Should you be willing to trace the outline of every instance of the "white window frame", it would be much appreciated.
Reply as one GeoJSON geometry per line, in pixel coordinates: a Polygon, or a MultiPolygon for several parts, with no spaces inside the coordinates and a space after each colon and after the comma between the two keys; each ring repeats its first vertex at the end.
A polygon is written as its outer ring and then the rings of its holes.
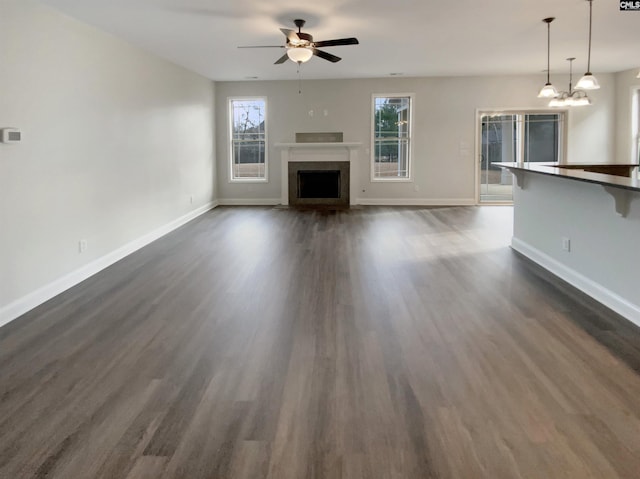
{"type": "Polygon", "coordinates": [[[227,123],[228,127],[228,146],[229,172],[228,179],[229,183],[268,183],[269,164],[268,151],[268,102],[266,96],[243,96],[239,97],[227,97],[228,115],[227,123]],[[254,101],[261,100],[264,102],[264,140],[265,166],[264,177],[252,178],[234,178],[233,168],[234,164],[233,126],[233,103],[236,101],[254,101]]]}
{"type": "Polygon", "coordinates": [[[413,131],[415,100],[415,93],[373,93],[371,100],[371,131],[370,154],[370,182],[394,182],[409,183],[413,182],[413,169],[412,165],[413,159],[413,131]],[[401,98],[409,98],[409,119],[408,142],[407,177],[375,177],[375,102],[377,98],[401,98]]]}

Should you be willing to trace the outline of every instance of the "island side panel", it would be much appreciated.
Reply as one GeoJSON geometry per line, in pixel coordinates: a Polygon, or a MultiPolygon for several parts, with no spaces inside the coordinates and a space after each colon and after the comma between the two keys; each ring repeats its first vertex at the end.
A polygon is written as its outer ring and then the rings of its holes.
{"type": "Polygon", "coordinates": [[[522,188],[514,186],[514,233],[512,246],[518,251],[635,323],[640,325],[639,249],[640,243],[640,191],[627,191],[630,199],[627,217],[620,216],[616,211],[614,198],[600,185],[524,171],[524,184],[522,188]],[[569,239],[569,251],[563,250],[563,239],[569,239]]]}

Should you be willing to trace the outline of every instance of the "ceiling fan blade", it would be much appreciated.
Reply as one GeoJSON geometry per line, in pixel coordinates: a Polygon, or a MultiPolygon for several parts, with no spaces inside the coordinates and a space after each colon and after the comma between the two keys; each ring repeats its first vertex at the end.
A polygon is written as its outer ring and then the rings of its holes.
{"type": "Polygon", "coordinates": [[[239,46],[236,48],[285,48],[285,46],[281,45],[266,45],[261,46],[239,46]]]}
{"type": "Polygon", "coordinates": [[[299,42],[300,38],[294,30],[287,29],[281,28],[281,32],[286,36],[289,42],[299,42]]]}
{"type": "Polygon", "coordinates": [[[287,61],[289,57],[288,56],[285,52],[285,54],[277,60],[274,64],[281,64],[287,61]]]}
{"type": "Polygon", "coordinates": [[[341,45],[356,45],[360,43],[356,38],[350,37],[352,38],[347,38],[330,40],[324,41],[314,42],[314,46],[317,47],[340,46],[341,45]]]}
{"type": "Polygon", "coordinates": [[[341,60],[341,58],[326,52],[313,48],[313,54],[319,57],[332,62],[335,63],[341,60]]]}

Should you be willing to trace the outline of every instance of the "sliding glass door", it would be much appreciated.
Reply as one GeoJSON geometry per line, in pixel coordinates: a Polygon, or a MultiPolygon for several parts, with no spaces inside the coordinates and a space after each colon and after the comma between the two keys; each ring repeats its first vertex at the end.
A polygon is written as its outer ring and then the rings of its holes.
{"type": "Polygon", "coordinates": [[[510,114],[481,115],[480,187],[480,202],[512,201],[511,175],[507,170],[491,165],[495,162],[516,162],[519,155],[519,151],[517,139],[517,115],[510,114]]]}
{"type": "Polygon", "coordinates": [[[480,155],[479,190],[481,203],[512,202],[512,174],[505,170],[491,164],[497,162],[562,162],[561,152],[563,143],[562,136],[564,129],[564,112],[520,112],[481,113],[480,118],[480,155]]]}

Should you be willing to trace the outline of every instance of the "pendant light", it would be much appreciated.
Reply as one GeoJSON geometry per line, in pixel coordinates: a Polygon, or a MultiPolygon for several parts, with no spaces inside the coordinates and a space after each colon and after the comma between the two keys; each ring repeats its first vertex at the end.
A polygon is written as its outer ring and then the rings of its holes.
{"type": "Polygon", "coordinates": [[[537,98],[552,98],[557,97],[558,93],[555,87],[551,84],[550,79],[550,24],[554,21],[555,17],[544,18],[543,20],[547,25],[547,82],[540,91],[537,98]]]}
{"type": "Polygon", "coordinates": [[[552,99],[549,104],[550,107],[562,107],[585,106],[590,105],[591,102],[586,93],[586,92],[578,90],[572,90],[572,64],[575,59],[574,57],[566,58],[570,63],[569,86],[569,91],[564,91],[559,93],[558,97],[552,99]]]}
{"type": "Polygon", "coordinates": [[[590,64],[591,51],[592,29],[592,12],[593,0],[587,0],[589,3],[589,34],[588,57],[587,71],[584,75],[578,82],[576,85],[576,89],[587,90],[595,90],[601,88],[595,76],[591,73],[590,64]]]}

